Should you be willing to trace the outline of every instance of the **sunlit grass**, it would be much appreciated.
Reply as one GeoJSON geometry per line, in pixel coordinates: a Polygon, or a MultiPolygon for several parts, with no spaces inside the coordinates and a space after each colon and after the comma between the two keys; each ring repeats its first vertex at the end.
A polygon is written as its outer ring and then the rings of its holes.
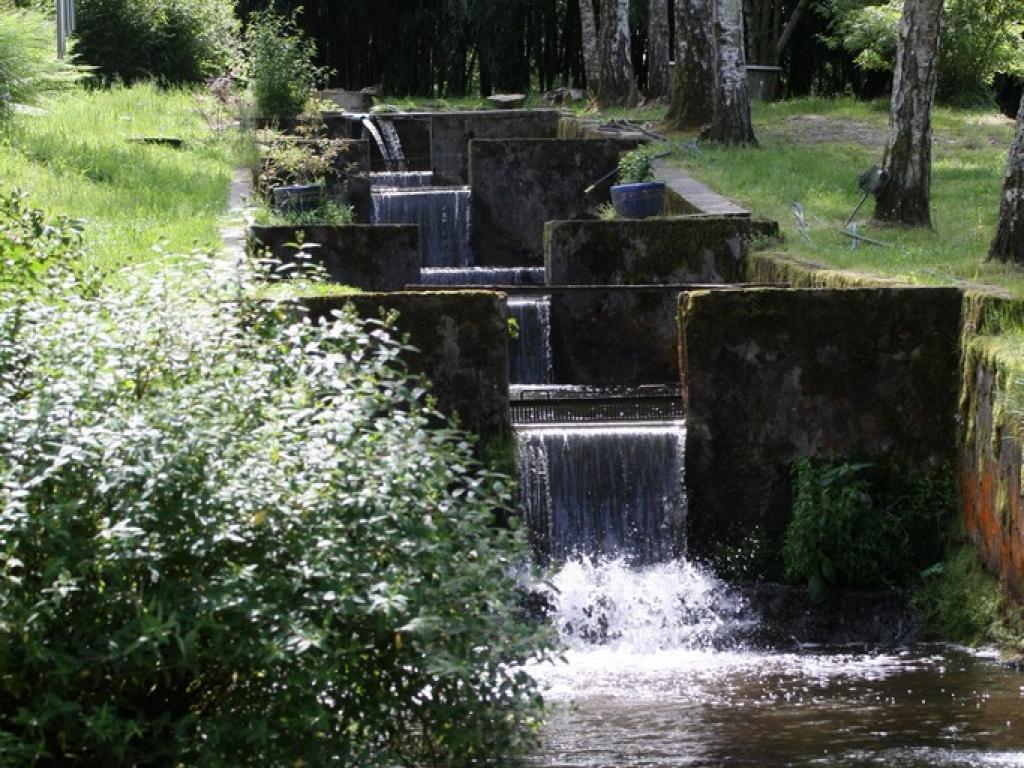
{"type": "Polygon", "coordinates": [[[162,244],[164,251],[179,252],[220,247],[220,225],[228,204],[228,191],[238,153],[231,140],[214,134],[198,110],[196,95],[188,91],[159,89],[149,84],[108,90],[77,89],[54,95],[45,105],[44,115],[20,115],[0,137],[0,184],[3,188],[18,187],[29,193],[32,204],[54,215],[64,215],[84,221],[87,240],[97,264],[114,271],[126,265],[163,259],[153,246],[162,244]],[[131,141],[144,137],[175,137],[185,140],[182,149],[131,141]]]}
{"type": "Polygon", "coordinates": [[[677,148],[674,158],[694,176],[759,216],[779,220],[785,240],[780,250],[822,264],[898,277],[913,283],[993,284],[1024,297],[1024,272],[984,261],[988,246],[994,234],[1004,167],[1013,132],[1013,123],[992,111],[936,109],[932,175],[932,210],[935,230],[882,226],[869,222],[873,201],[869,199],[858,217],[860,234],[888,243],[892,248],[863,244],[851,250],[851,239],[839,233],[860,199],[856,176],[866,168],[881,161],[882,144],[888,120],[885,102],[859,102],[852,99],[804,99],[756,106],[753,119],[761,144],[759,149],[719,149],[701,145],[698,151],[677,148]],[[810,229],[807,238],[799,232],[793,210],[794,203],[803,207],[810,229]]]}

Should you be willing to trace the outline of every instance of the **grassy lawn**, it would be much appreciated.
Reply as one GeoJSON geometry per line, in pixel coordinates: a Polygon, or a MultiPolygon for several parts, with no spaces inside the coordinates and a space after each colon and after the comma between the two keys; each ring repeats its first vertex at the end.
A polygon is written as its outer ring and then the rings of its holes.
{"type": "Polygon", "coordinates": [[[1013,122],[993,111],[970,111],[939,108],[934,115],[935,134],[932,188],[934,231],[877,225],[867,222],[873,209],[870,198],[858,216],[860,234],[892,244],[892,248],[863,244],[851,250],[851,240],[838,232],[860,199],[856,176],[870,165],[880,163],[887,124],[888,102],[859,102],[849,99],[807,99],[755,105],[754,118],[760,149],[676,149],[675,158],[690,174],[759,215],[779,221],[786,241],[778,250],[831,266],[894,276],[914,283],[993,284],[1007,289],[1015,296],[1024,297],[1024,272],[983,261],[995,229],[1003,171],[1013,132],[1013,122]],[[797,228],[792,204],[802,204],[810,228],[808,240],[797,228]]]}
{"type": "Polygon", "coordinates": [[[108,90],[76,89],[52,96],[43,115],[18,115],[10,126],[0,129],[0,187],[18,187],[28,192],[32,203],[53,215],[63,214],[84,221],[87,241],[99,265],[114,271],[130,264],[154,262],[159,259],[155,244],[172,253],[219,247],[221,222],[227,208],[229,186],[239,154],[238,143],[215,135],[199,111],[196,94],[179,90],[161,90],[150,85],[108,90]],[[130,139],[156,136],[183,138],[183,149],[134,142],[130,139]]]}

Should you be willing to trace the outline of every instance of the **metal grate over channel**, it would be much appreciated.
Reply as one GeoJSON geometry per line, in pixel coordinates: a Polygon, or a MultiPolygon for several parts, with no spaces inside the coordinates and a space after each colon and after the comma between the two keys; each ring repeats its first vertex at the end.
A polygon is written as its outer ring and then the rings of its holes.
{"type": "Polygon", "coordinates": [[[663,385],[642,385],[634,387],[601,387],[570,385],[527,385],[510,387],[511,420],[514,425],[565,423],[604,422],[671,421],[684,419],[681,388],[677,386],[663,385]]]}

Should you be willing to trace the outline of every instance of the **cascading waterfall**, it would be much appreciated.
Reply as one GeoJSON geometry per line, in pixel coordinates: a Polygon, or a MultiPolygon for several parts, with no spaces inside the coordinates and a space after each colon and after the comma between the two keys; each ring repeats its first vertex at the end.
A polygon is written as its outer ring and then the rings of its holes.
{"type": "Polygon", "coordinates": [[[431,187],[433,180],[433,171],[384,171],[369,173],[372,189],[403,189],[431,187]]]}
{"type": "Polygon", "coordinates": [[[388,170],[395,171],[404,171],[406,167],[403,149],[397,131],[391,122],[383,119],[367,116],[362,118],[361,123],[374,140],[381,154],[387,165],[388,170]]]}
{"type": "Polygon", "coordinates": [[[520,507],[536,552],[559,563],[575,556],[621,556],[636,565],[669,561],[682,555],[685,513],[685,499],[682,480],[684,426],[679,422],[519,426],[517,430],[520,507]]]}
{"type": "Polygon", "coordinates": [[[466,267],[472,264],[472,253],[470,245],[471,220],[470,215],[470,192],[468,187],[430,187],[418,189],[385,189],[372,191],[374,222],[378,224],[418,224],[420,233],[421,265],[425,267],[466,267]]]}
{"type": "Polygon", "coordinates": [[[510,342],[510,384],[551,384],[553,373],[551,338],[551,300],[549,295],[512,297],[508,299],[509,314],[517,322],[518,332],[516,338],[510,342]]]}
{"type": "Polygon", "coordinates": [[[378,119],[381,134],[383,138],[383,142],[387,149],[387,159],[392,162],[388,169],[399,171],[404,171],[406,168],[404,152],[402,146],[397,130],[391,121],[382,119],[378,119]]]}

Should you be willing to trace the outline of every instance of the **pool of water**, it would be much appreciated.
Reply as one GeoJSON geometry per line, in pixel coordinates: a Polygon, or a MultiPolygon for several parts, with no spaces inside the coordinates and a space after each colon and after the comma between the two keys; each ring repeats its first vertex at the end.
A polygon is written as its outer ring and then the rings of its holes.
{"type": "Polygon", "coordinates": [[[606,768],[709,766],[1024,766],[1024,676],[999,662],[995,655],[941,646],[918,646],[896,649],[806,647],[795,653],[728,647],[738,628],[754,620],[717,581],[680,562],[632,572],[621,563],[598,566],[569,565],[555,577],[555,618],[568,648],[564,662],[533,669],[551,706],[543,746],[530,765],[547,768],[606,768]]]}

